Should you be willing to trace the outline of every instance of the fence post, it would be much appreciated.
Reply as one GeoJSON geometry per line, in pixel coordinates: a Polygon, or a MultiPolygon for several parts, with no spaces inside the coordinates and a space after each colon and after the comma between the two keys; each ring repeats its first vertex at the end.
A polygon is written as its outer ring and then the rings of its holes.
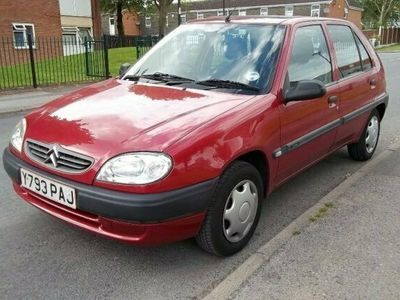
{"type": "Polygon", "coordinates": [[[34,88],[37,88],[37,81],[35,65],[34,57],[33,46],[32,35],[28,34],[27,36],[28,40],[29,53],[31,69],[32,77],[32,83],[34,88]]]}
{"type": "Polygon", "coordinates": [[[86,76],[89,76],[89,50],[88,43],[88,39],[85,35],[84,39],[85,55],[86,74],[86,76]]]}
{"type": "Polygon", "coordinates": [[[136,47],[136,52],[137,60],[139,60],[140,56],[140,50],[139,43],[137,40],[136,47]]]}
{"type": "Polygon", "coordinates": [[[108,43],[107,40],[106,35],[103,35],[103,47],[104,55],[105,77],[106,79],[110,78],[109,65],[108,47],[108,43]]]}

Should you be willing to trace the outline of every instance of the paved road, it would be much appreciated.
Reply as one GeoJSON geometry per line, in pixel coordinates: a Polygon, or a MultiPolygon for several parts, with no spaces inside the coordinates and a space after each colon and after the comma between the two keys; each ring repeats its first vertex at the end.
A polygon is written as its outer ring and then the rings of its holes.
{"type": "MultiPolygon", "coordinates": [[[[198,249],[192,240],[182,242],[157,248],[146,249],[133,247],[116,243],[74,229],[26,204],[14,195],[0,162],[0,296],[5,299],[26,298],[136,298],[140,299],[195,298],[203,296],[260,246],[273,237],[293,220],[300,215],[345,179],[346,175],[360,168],[362,164],[348,160],[347,152],[343,149],[307,171],[273,193],[264,206],[259,226],[249,246],[241,253],[231,258],[223,259],[211,256],[198,249]]],[[[398,131],[400,123],[399,82],[400,54],[383,54],[382,58],[386,68],[388,87],[391,97],[390,108],[382,125],[381,143],[378,151],[399,138],[398,131]]],[[[21,115],[0,118],[0,147],[4,148],[8,142],[9,133],[21,115]]]]}

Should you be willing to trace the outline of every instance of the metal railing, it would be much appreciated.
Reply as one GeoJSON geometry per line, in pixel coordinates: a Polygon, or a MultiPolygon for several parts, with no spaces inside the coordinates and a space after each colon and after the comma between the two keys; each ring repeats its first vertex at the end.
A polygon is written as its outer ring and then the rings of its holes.
{"type": "Polygon", "coordinates": [[[60,85],[105,79],[110,77],[111,73],[115,73],[116,65],[125,60],[133,63],[151,48],[158,41],[158,37],[116,37],[104,36],[100,38],[92,39],[86,38],[82,40],[74,35],[54,38],[50,37],[33,39],[28,34],[25,41],[22,37],[14,38],[0,37],[0,90],[13,89],[23,87],[34,87],[50,85],[60,85]],[[132,47],[132,51],[123,49],[123,47],[132,47]]]}
{"type": "Polygon", "coordinates": [[[104,41],[98,40],[79,42],[78,40],[55,38],[36,38],[34,41],[29,34],[26,41],[9,38],[0,37],[0,90],[31,86],[35,88],[42,85],[65,84],[80,82],[98,80],[98,76],[104,78],[108,77],[107,66],[107,49],[104,41]]]}

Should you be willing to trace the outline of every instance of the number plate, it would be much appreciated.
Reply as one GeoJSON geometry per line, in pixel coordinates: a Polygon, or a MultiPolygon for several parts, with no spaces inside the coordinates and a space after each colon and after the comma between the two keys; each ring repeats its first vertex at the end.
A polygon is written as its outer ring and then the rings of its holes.
{"type": "Polygon", "coordinates": [[[41,176],[21,168],[20,172],[21,174],[21,186],[48,199],[69,207],[75,209],[76,209],[76,196],[75,189],[72,188],[59,183],[41,176]]]}

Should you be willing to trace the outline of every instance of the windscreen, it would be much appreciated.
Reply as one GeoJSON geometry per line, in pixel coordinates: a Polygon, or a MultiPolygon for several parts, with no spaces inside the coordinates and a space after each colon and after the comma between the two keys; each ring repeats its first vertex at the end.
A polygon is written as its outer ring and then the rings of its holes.
{"type": "Polygon", "coordinates": [[[279,25],[255,25],[202,23],[204,24],[189,24],[183,25],[165,37],[127,72],[126,76],[141,76],[158,72],[187,78],[197,81],[201,81],[213,79],[234,81],[254,86],[261,90],[269,87],[271,79],[275,71],[278,56],[284,33],[284,27],[279,25]]]}

